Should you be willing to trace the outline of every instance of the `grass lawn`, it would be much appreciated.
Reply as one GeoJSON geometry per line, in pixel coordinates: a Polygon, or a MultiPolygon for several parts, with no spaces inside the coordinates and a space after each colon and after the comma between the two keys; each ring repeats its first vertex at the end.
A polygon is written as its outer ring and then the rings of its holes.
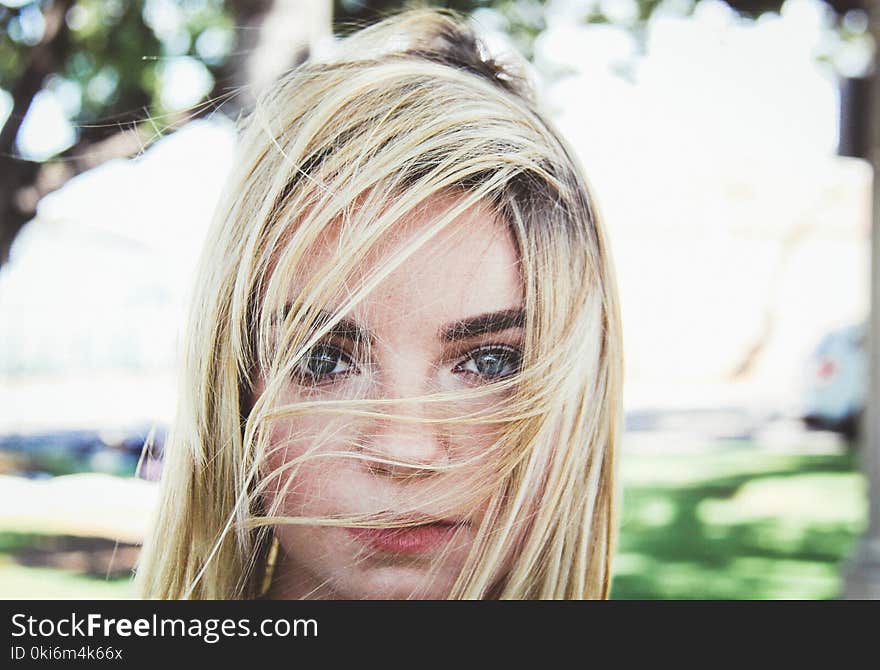
{"type": "Polygon", "coordinates": [[[46,544],[54,542],[56,538],[47,535],[0,531],[0,599],[123,599],[132,597],[131,582],[127,577],[104,579],[77,571],[33,566],[21,564],[21,557],[46,544]]]}
{"type": "MultiPolygon", "coordinates": [[[[612,597],[618,599],[691,598],[821,599],[838,597],[841,591],[840,563],[848,557],[865,521],[866,497],[864,480],[852,455],[811,455],[771,453],[738,444],[726,449],[714,445],[703,455],[624,454],[621,465],[624,495],[612,597]]],[[[21,565],[19,558],[28,547],[39,542],[39,536],[0,531],[0,598],[128,598],[133,594],[128,578],[103,579],[65,570],[21,565]]]]}
{"type": "Polygon", "coordinates": [[[858,472],[857,459],[851,455],[794,455],[762,452],[750,448],[736,447],[703,455],[625,456],[620,467],[625,489],[612,597],[616,599],[644,598],[777,599],[825,599],[838,597],[842,590],[840,570],[866,520],[866,490],[863,476],[858,472]]]}
{"type": "Polygon", "coordinates": [[[0,564],[0,596],[4,599],[125,599],[133,597],[130,580],[118,579],[105,580],[56,569],[36,568],[20,566],[8,562],[0,564]]]}

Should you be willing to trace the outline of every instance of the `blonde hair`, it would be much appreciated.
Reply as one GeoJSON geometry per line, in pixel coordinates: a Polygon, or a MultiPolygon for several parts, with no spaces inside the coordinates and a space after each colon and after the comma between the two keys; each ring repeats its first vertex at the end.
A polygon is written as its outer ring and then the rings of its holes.
{"type": "MultiPolygon", "coordinates": [[[[621,330],[614,272],[593,197],[568,147],[539,111],[523,75],[492,60],[460,18],[447,11],[411,9],[342,40],[332,60],[307,62],[289,73],[262,98],[245,123],[238,162],[200,261],[184,346],[178,410],[167,441],[159,511],[136,573],[141,595],[151,598],[252,598],[261,596],[272,573],[273,526],[283,523],[393,525],[391,518],[299,519],[275,516],[260,502],[270,479],[283,473],[263,473],[269,428],[275,420],[316,412],[373,415],[359,400],[276,403],[277,396],[294,366],[338,320],[415,251],[471,205],[488,202],[512,232],[518,248],[525,301],[525,344],[520,372],[488,386],[505,391],[505,402],[443,421],[502,425],[493,449],[504,457],[490,473],[479,469],[478,492],[488,500],[488,510],[450,598],[608,598],[616,530],[616,453],[621,427],[621,330]],[[348,279],[393,228],[431,196],[457,193],[455,204],[353,287],[348,279]],[[304,257],[332,224],[340,231],[325,271],[309,276],[296,300],[286,304],[285,292],[304,257]],[[255,370],[267,371],[265,392],[252,399],[255,370]],[[316,315],[335,299],[342,306],[326,321],[316,315]]],[[[450,401],[450,392],[412,399],[421,402],[450,401]]],[[[487,397],[485,387],[464,391],[468,398],[487,397]]],[[[295,473],[297,462],[284,465],[295,473]]]]}

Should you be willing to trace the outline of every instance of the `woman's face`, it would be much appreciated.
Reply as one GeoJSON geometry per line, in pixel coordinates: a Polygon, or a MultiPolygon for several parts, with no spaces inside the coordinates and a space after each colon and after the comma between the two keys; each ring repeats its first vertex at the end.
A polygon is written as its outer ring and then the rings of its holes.
{"type": "MultiPolygon", "coordinates": [[[[499,456],[489,449],[495,436],[493,425],[404,422],[381,418],[318,413],[273,422],[266,471],[271,472],[304,455],[312,456],[272,480],[264,502],[278,505],[277,515],[316,518],[369,514],[399,515],[420,525],[393,529],[283,524],[276,527],[280,549],[271,596],[283,598],[442,598],[447,596],[463,565],[485,510],[486,491],[479,493],[474,474],[492,465],[499,456]],[[450,465],[465,462],[469,465],[440,471],[418,467],[450,465]]],[[[412,255],[352,310],[338,326],[302,359],[278,401],[361,399],[396,400],[436,392],[474,389],[518,372],[523,343],[523,292],[515,244],[507,227],[487,205],[473,206],[412,255]],[[362,353],[368,340],[369,356],[362,353]]],[[[375,411],[423,418],[462,413],[502,401],[500,390],[484,398],[457,401],[446,405],[398,402],[376,407],[375,411]]],[[[383,247],[383,253],[393,252],[455,202],[451,196],[437,196],[396,227],[392,248],[383,247]]],[[[325,265],[328,255],[319,249],[309,256],[301,276],[308,278],[325,265]]],[[[382,259],[373,255],[362,267],[369,268],[382,259]]],[[[259,397],[265,386],[261,376],[254,392],[259,397]]],[[[291,284],[289,297],[294,298],[302,287],[291,284]]]]}

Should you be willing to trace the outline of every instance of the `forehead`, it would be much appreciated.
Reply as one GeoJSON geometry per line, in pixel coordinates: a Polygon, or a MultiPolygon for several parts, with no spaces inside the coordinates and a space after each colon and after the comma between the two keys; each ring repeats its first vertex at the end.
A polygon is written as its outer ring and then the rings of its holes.
{"type": "MultiPolygon", "coordinates": [[[[432,238],[420,246],[359,303],[349,315],[380,328],[394,326],[404,319],[410,322],[414,320],[446,321],[497,310],[519,308],[523,302],[523,289],[517,249],[508,225],[487,203],[479,202],[464,211],[432,238]]],[[[429,197],[420,207],[398,221],[387,236],[370,250],[364,261],[346,282],[352,288],[357,288],[368,274],[413,240],[457,202],[458,196],[446,194],[429,197]]],[[[300,279],[291,281],[289,297],[294,297],[302,287],[299,283],[319,272],[332,271],[334,243],[339,229],[328,229],[301,267],[300,279]]],[[[329,304],[331,311],[338,306],[329,304]]]]}

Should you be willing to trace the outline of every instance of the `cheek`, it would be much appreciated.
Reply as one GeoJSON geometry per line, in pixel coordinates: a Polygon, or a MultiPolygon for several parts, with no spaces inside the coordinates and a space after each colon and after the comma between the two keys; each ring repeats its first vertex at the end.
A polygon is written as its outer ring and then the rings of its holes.
{"type": "MultiPolygon", "coordinates": [[[[451,457],[462,464],[457,479],[466,481],[464,485],[472,495],[477,497],[473,504],[483,509],[487,505],[489,496],[496,492],[501,484],[501,473],[505,471],[512,454],[508,445],[499,441],[500,436],[504,433],[505,424],[500,422],[490,422],[487,418],[485,422],[451,424],[446,427],[447,433],[446,439],[451,446],[451,457]]],[[[503,406],[506,397],[499,395],[495,395],[457,405],[454,409],[454,414],[466,416],[470,414],[484,415],[483,413],[503,406]]]]}
{"type": "Polygon", "coordinates": [[[339,506],[337,500],[339,484],[350,481],[357,467],[355,459],[329,455],[333,453],[349,454],[355,435],[351,422],[319,416],[299,418],[295,421],[278,421],[271,431],[261,474],[266,481],[264,501],[270,514],[274,504],[280,513],[287,515],[306,515],[324,512],[331,513],[339,506]]]}
{"type": "MultiPolygon", "coordinates": [[[[455,455],[471,458],[480,454],[487,454],[493,451],[492,447],[504,427],[503,423],[492,420],[492,416],[504,408],[510,397],[509,393],[494,392],[481,397],[450,401],[438,406],[436,417],[451,419],[449,423],[436,424],[455,455]],[[469,421],[456,421],[460,417],[469,421]]],[[[449,383],[448,387],[441,388],[441,392],[462,392],[461,384],[449,383]]]]}

